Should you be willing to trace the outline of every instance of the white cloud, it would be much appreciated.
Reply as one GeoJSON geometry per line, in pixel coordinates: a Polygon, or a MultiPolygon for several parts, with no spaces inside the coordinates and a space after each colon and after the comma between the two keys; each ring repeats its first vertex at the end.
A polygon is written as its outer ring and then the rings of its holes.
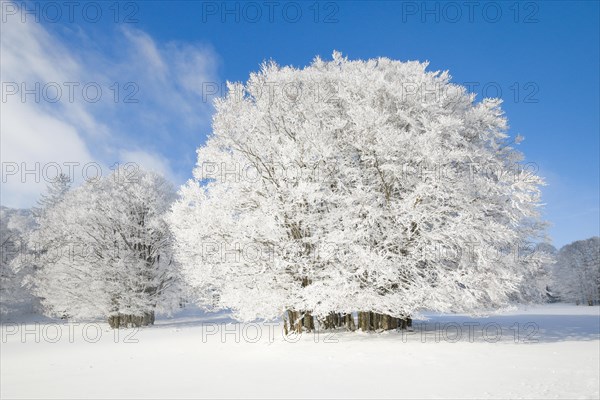
{"type": "Polygon", "coordinates": [[[140,168],[158,173],[171,180],[177,180],[169,166],[169,161],[159,154],[146,152],[141,150],[123,150],[120,154],[122,162],[133,163],[140,167],[140,168]]]}
{"type": "Polygon", "coordinates": [[[1,133],[2,186],[1,204],[14,207],[27,206],[33,204],[47,184],[56,176],[55,164],[59,165],[61,172],[68,173],[72,162],[80,163],[81,167],[71,169],[75,174],[74,179],[80,180],[82,173],[81,168],[94,159],[74,126],[30,103],[22,103],[13,101],[2,104],[2,121],[0,125],[1,133]]]}
{"type": "Polygon", "coordinates": [[[123,29],[124,35],[132,46],[130,47],[133,51],[130,61],[136,60],[142,64],[141,66],[145,67],[150,71],[152,71],[155,79],[163,80],[166,79],[168,68],[165,64],[154,41],[150,37],[150,36],[138,30],[128,29],[123,29]]]}
{"type": "MultiPolygon", "coordinates": [[[[20,172],[6,176],[7,169],[12,171],[14,164],[32,169],[39,164],[41,171],[49,163],[78,162],[81,166],[93,161],[102,166],[104,175],[115,162],[134,162],[163,174],[177,183],[183,181],[182,169],[191,169],[195,147],[201,143],[200,130],[210,124],[211,106],[202,100],[203,82],[216,82],[218,57],[209,47],[175,42],[160,43],[143,31],[130,28],[119,28],[104,32],[109,40],[104,48],[79,25],[60,29],[73,29],[76,34],[66,39],[50,27],[29,20],[23,24],[19,15],[6,16],[2,23],[1,48],[2,111],[0,155],[3,165],[1,204],[12,207],[30,207],[47,185],[41,172],[37,179],[30,173],[23,180],[20,172]],[[89,92],[94,96],[94,87],[101,88],[101,96],[98,102],[87,101],[82,88],[90,83],[89,92]],[[22,85],[31,90],[38,83],[39,102],[32,93],[22,98],[22,85]],[[62,92],[58,102],[51,102],[57,86],[62,92]],[[18,93],[9,96],[5,89],[16,89],[18,93]],[[67,82],[76,82],[75,86],[67,86],[67,82]],[[129,103],[126,99],[138,101],[129,103]]],[[[82,171],[75,170],[75,180],[81,180],[82,171]]]]}

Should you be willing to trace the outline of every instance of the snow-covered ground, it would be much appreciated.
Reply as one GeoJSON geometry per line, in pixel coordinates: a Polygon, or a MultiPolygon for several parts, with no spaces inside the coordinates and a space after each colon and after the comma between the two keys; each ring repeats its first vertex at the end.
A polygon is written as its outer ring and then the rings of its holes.
{"type": "Polygon", "coordinates": [[[428,314],[429,320],[415,323],[413,333],[389,332],[378,334],[340,332],[283,339],[279,324],[235,324],[224,314],[205,314],[189,310],[174,317],[159,319],[153,328],[111,331],[106,323],[71,324],[39,319],[4,321],[1,331],[0,374],[1,398],[282,398],[326,397],[333,398],[599,398],[600,374],[600,307],[554,304],[525,308],[484,318],[469,318],[465,316],[428,314]]]}

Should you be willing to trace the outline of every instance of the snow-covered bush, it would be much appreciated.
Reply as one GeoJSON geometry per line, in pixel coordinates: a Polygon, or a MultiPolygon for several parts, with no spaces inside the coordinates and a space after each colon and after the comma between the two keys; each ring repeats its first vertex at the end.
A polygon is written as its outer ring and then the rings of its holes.
{"type": "MultiPolygon", "coordinates": [[[[391,326],[389,317],[404,319],[422,310],[476,312],[504,305],[512,298],[522,297],[522,287],[536,287],[525,281],[539,275],[542,262],[537,252],[521,252],[528,240],[538,237],[542,227],[538,220],[541,179],[521,164],[522,157],[512,146],[499,100],[488,99],[478,102],[462,86],[451,84],[448,73],[426,71],[427,63],[394,61],[385,58],[351,62],[336,52],[329,63],[318,59],[303,70],[267,63],[244,84],[229,84],[229,94],[217,101],[212,134],[199,151],[193,179],[180,189],[181,199],[174,204],[169,220],[176,239],[176,254],[190,283],[221,307],[232,308],[239,319],[274,318],[287,313],[293,329],[313,329],[312,315],[322,319],[332,316],[336,319],[354,311],[367,312],[366,329],[374,317],[382,327],[391,326]]],[[[540,293],[525,293],[529,299],[540,293]]]]}

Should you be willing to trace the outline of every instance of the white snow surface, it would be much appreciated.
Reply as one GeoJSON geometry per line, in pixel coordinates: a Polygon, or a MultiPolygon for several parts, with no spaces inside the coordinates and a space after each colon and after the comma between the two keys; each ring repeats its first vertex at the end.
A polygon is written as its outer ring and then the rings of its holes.
{"type": "Polygon", "coordinates": [[[280,323],[237,324],[226,313],[208,314],[192,308],[171,317],[158,318],[155,327],[112,331],[105,322],[80,324],[30,317],[3,321],[0,357],[0,395],[1,399],[20,398],[422,398],[500,398],[525,399],[581,398],[598,399],[600,382],[600,307],[550,304],[524,307],[483,318],[471,318],[461,315],[424,314],[426,321],[415,321],[414,330],[408,333],[392,332],[377,333],[345,332],[306,334],[293,340],[283,338],[280,323]]]}

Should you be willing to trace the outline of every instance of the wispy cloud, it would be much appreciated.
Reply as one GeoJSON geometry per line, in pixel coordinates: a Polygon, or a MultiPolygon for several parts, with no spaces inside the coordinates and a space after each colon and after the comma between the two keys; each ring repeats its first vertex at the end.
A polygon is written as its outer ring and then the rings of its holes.
{"type": "MultiPolygon", "coordinates": [[[[156,170],[177,182],[182,181],[193,165],[195,147],[199,145],[210,123],[211,107],[203,98],[202,91],[205,82],[216,82],[219,58],[211,48],[205,45],[158,41],[139,29],[117,25],[105,32],[104,42],[96,40],[79,25],[63,27],[72,35],[64,35],[56,28],[29,20],[23,23],[18,16],[3,18],[1,44],[2,116],[1,129],[2,187],[1,204],[14,207],[27,207],[33,204],[55,173],[57,164],[66,172],[74,172],[74,179],[79,182],[86,176],[85,163],[95,163],[106,175],[114,163],[137,162],[143,167],[156,170]]],[[[95,167],[86,172],[88,176],[95,173],[95,167]]]]}

